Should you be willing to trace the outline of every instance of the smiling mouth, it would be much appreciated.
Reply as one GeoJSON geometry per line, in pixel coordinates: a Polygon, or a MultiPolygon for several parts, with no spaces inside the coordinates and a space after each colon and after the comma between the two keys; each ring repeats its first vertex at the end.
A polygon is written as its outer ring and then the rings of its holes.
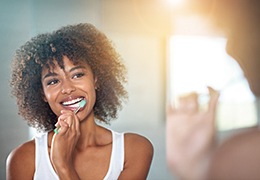
{"type": "Polygon", "coordinates": [[[64,107],[71,108],[77,108],[82,100],[84,99],[82,96],[81,98],[77,98],[72,100],[63,102],[61,103],[64,107]]]}

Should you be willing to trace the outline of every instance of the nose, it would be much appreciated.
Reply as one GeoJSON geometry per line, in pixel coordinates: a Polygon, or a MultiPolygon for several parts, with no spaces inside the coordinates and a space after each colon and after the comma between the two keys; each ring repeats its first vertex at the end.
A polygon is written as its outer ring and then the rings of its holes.
{"type": "Polygon", "coordinates": [[[77,89],[75,87],[73,84],[73,83],[68,80],[64,81],[63,80],[61,91],[61,93],[66,94],[70,94],[77,89]]]}

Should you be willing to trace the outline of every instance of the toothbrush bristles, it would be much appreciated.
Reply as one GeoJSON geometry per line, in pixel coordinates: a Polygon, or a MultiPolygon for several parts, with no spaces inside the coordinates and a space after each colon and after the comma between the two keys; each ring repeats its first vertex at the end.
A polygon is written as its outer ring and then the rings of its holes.
{"type": "Polygon", "coordinates": [[[82,100],[79,104],[78,108],[74,111],[75,114],[82,108],[85,106],[86,102],[86,100],[82,100]]]}

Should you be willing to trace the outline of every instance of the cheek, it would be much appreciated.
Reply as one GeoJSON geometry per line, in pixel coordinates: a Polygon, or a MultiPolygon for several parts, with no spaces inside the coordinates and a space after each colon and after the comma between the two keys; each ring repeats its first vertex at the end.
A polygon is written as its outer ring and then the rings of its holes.
{"type": "Polygon", "coordinates": [[[49,96],[45,94],[43,98],[46,103],[49,103],[50,101],[50,97],[49,96]]]}
{"type": "Polygon", "coordinates": [[[52,98],[55,93],[52,91],[45,89],[43,91],[43,95],[45,102],[49,102],[52,98]]]}
{"type": "Polygon", "coordinates": [[[49,96],[50,95],[45,93],[45,96],[44,96],[47,103],[49,101],[51,97],[49,96]]]}
{"type": "Polygon", "coordinates": [[[91,100],[91,102],[92,100],[94,104],[96,100],[96,90],[94,84],[89,84],[84,87],[81,88],[83,88],[87,91],[86,92],[91,100]]]}

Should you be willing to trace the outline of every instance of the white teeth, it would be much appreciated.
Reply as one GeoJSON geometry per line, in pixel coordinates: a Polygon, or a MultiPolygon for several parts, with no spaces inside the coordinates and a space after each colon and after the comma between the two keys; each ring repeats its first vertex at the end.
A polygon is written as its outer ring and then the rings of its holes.
{"type": "Polygon", "coordinates": [[[65,106],[71,105],[77,103],[83,99],[84,98],[79,98],[75,99],[61,103],[65,106]]]}

